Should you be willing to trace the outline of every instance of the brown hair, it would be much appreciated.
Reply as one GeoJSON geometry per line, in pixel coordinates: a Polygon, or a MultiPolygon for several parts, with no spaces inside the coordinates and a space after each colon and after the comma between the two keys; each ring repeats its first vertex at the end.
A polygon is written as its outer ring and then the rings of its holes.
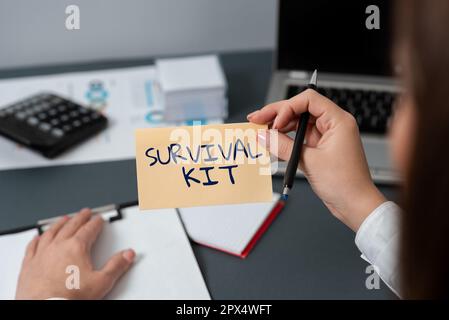
{"type": "Polygon", "coordinates": [[[409,164],[402,197],[403,214],[401,236],[401,281],[403,297],[415,299],[426,298],[449,298],[449,292],[449,0],[398,0],[396,4],[396,33],[395,42],[406,55],[403,78],[406,90],[410,92],[415,108],[416,123],[410,165],[409,164]]]}

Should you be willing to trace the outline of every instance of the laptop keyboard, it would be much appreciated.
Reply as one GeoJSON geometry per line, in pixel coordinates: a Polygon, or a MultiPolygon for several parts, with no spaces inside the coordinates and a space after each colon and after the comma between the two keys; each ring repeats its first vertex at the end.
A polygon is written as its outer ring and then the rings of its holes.
{"type": "MultiPolygon", "coordinates": [[[[344,109],[352,114],[355,118],[359,127],[360,132],[369,133],[385,134],[386,133],[389,120],[392,114],[392,107],[395,96],[395,93],[384,91],[374,91],[358,89],[347,89],[327,87],[319,87],[318,92],[325,96],[344,109]]],[[[287,98],[290,98],[298,94],[307,88],[307,86],[289,85],[287,92],[287,98]]]]}

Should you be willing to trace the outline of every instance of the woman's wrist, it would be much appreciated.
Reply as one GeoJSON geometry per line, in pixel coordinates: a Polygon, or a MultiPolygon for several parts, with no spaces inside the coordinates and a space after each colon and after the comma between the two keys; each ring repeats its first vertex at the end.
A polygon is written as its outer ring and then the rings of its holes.
{"type": "Polygon", "coordinates": [[[388,201],[382,193],[378,189],[372,182],[371,184],[364,189],[359,192],[359,196],[351,200],[352,203],[351,208],[346,216],[347,218],[346,224],[356,233],[366,218],[378,207],[384,202],[388,201]]]}

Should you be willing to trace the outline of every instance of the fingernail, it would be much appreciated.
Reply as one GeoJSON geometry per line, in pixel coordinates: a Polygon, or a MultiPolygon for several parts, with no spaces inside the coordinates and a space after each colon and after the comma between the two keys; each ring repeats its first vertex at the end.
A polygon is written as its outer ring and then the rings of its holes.
{"type": "Polygon", "coordinates": [[[132,263],[135,257],[135,253],[134,250],[130,249],[126,249],[128,250],[123,251],[122,255],[126,261],[127,260],[130,263],[132,263]]]}
{"type": "Polygon", "coordinates": [[[276,117],[273,123],[272,128],[273,129],[277,129],[277,119],[276,117]]]}
{"type": "Polygon", "coordinates": [[[257,142],[262,146],[266,148],[267,148],[269,143],[268,142],[267,136],[268,132],[266,131],[262,131],[258,133],[257,138],[257,142]]]}
{"type": "Polygon", "coordinates": [[[247,118],[248,120],[256,114],[259,110],[257,110],[247,115],[247,118]]]}

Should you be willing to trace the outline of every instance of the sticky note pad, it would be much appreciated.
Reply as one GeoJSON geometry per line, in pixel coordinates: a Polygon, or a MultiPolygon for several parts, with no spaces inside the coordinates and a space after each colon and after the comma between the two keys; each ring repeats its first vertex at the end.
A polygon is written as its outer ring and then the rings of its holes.
{"type": "Polygon", "coordinates": [[[186,207],[271,201],[272,197],[271,164],[267,150],[257,143],[257,134],[267,129],[267,126],[246,123],[176,127],[168,128],[149,128],[136,130],[136,158],[139,204],[140,210],[163,208],[181,208],[186,207]]]}

